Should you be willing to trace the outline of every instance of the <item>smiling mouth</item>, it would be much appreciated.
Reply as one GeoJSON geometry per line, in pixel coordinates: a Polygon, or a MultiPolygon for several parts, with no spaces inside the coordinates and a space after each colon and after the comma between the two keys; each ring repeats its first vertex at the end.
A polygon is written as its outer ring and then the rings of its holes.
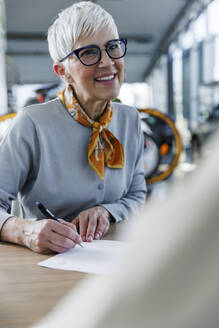
{"type": "Polygon", "coordinates": [[[110,81],[114,79],[116,75],[117,74],[112,74],[107,76],[96,78],[95,77],[95,81],[110,81]]]}

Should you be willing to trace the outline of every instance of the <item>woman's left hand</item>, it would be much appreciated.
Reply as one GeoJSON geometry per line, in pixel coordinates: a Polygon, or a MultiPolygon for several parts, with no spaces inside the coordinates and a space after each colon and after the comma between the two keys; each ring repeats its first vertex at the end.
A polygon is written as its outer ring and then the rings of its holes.
{"type": "Polygon", "coordinates": [[[109,229],[110,225],[110,213],[103,207],[99,206],[95,206],[95,207],[83,211],[79,213],[79,215],[71,222],[76,225],[77,229],[79,232],[81,237],[84,242],[90,242],[94,240],[92,239],[100,239],[106,234],[109,229]]]}

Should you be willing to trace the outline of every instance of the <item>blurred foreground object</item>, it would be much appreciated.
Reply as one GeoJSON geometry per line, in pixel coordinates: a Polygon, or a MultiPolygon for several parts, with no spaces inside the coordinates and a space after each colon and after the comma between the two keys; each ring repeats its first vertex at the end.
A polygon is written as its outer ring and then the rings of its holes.
{"type": "Polygon", "coordinates": [[[144,155],[145,177],[148,185],[156,183],[161,181],[169,177],[172,173],[178,163],[182,148],[181,138],[173,120],[167,115],[157,110],[153,109],[139,109],[141,120],[142,118],[142,128],[144,136],[144,155]]]}
{"type": "Polygon", "coordinates": [[[61,302],[44,321],[33,327],[36,328],[64,328],[68,327],[89,328],[145,328],[186,328],[218,328],[219,322],[219,313],[218,309],[219,299],[219,244],[218,240],[219,230],[219,205],[218,201],[219,187],[219,173],[218,169],[219,155],[217,151],[219,139],[219,134],[216,135],[213,146],[214,150],[212,157],[201,164],[189,179],[181,180],[170,192],[167,201],[157,206],[157,202],[151,201],[147,206],[144,217],[137,221],[131,221],[127,235],[130,242],[129,248],[121,258],[117,273],[110,276],[96,277],[84,282],[61,302]]]}

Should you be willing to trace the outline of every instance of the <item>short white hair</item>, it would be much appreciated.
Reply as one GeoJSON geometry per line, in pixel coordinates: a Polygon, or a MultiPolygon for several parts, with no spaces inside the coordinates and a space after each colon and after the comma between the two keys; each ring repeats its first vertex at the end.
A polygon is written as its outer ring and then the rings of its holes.
{"type": "Polygon", "coordinates": [[[49,51],[50,55],[54,62],[58,62],[69,53],[73,50],[76,43],[81,37],[87,37],[95,34],[103,28],[108,27],[116,35],[118,35],[117,27],[112,16],[107,12],[100,6],[89,1],[82,1],[77,3],[76,3],[60,12],[58,16],[54,22],[50,27],[48,31],[48,43],[49,51]]]}

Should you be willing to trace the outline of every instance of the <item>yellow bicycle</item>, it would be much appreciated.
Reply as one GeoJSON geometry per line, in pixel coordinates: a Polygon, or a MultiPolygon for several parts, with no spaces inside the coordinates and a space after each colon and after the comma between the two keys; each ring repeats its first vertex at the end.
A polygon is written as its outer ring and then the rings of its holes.
{"type": "Polygon", "coordinates": [[[170,176],[177,164],[179,160],[182,149],[182,144],[180,136],[178,131],[172,119],[168,115],[161,112],[155,109],[146,108],[148,109],[139,109],[140,114],[142,122],[142,128],[144,136],[144,156],[145,178],[148,184],[150,185],[163,180],[170,176]]]}

